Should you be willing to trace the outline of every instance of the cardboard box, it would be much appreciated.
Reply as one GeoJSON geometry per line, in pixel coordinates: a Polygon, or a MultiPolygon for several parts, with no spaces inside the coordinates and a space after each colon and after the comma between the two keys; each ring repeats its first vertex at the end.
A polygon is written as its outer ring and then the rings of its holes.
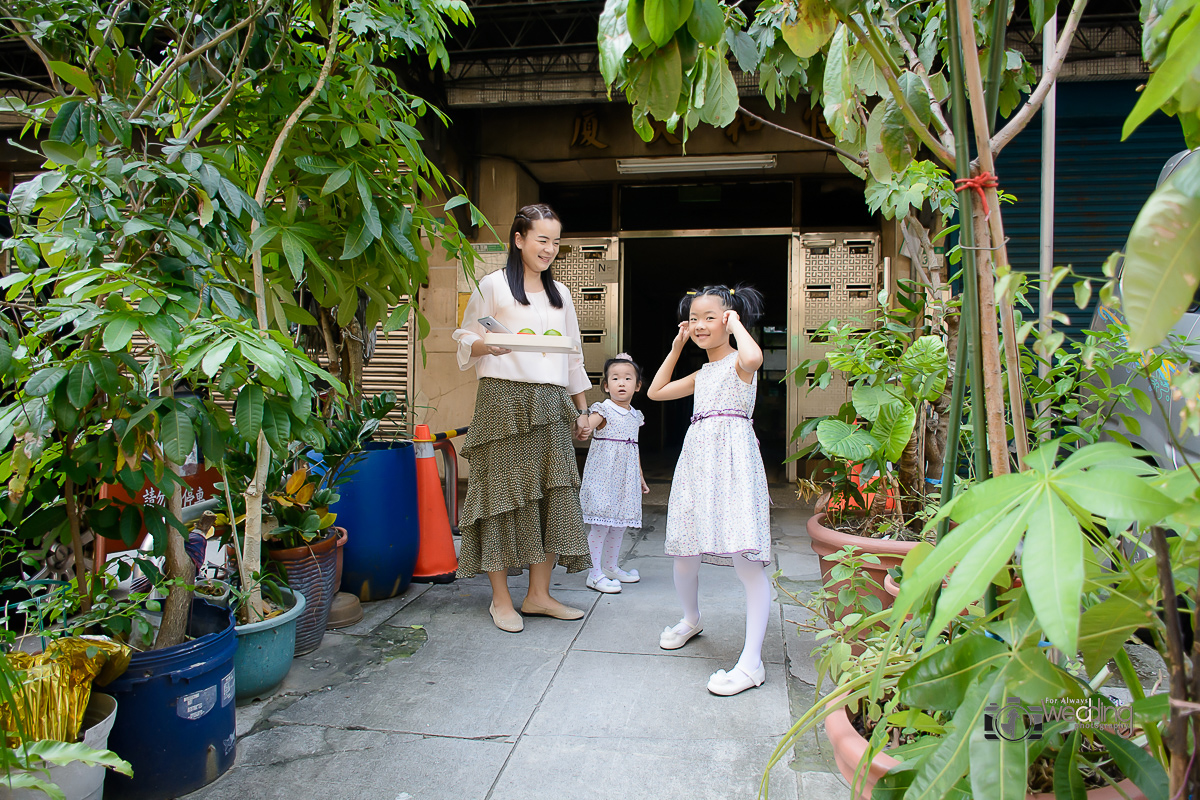
{"type": "Polygon", "coordinates": [[[514,351],[559,354],[572,354],[580,352],[578,345],[573,339],[562,336],[553,336],[529,334],[500,334],[488,332],[484,336],[484,343],[488,345],[506,348],[514,351]]]}

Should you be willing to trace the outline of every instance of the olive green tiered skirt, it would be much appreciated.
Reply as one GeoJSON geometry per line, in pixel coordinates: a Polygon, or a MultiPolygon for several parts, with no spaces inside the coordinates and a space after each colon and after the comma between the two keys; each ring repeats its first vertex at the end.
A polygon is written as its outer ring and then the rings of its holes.
{"type": "Polygon", "coordinates": [[[475,413],[461,453],[471,465],[467,495],[460,520],[461,542],[457,578],[523,567],[544,561],[549,552],[571,573],[590,568],[591,563],[578,495],[580,480],[571,434],[578,415],[563,387],[483,378],[479,383],[475,413]]]}

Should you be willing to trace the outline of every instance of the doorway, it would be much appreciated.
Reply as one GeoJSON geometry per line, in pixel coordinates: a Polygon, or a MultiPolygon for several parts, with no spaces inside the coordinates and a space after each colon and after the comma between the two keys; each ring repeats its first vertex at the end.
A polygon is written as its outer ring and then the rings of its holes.
{"type": "MultiPolygon", "coordinates": [[[[754,425],[760,443],[768,480],[773,483],[787,480],[783,462],[788,438],[786,388],[781,381],[786,371],[789,235],[723,235],[717,231],[706,235],[653,238],[622,238],[623,347],[645,370],[644,388],[635,402],[647,420],[639,438],[647,481],[670,480],[686,434],[693,406],[691,397],[663,403],[650,402],[644,394],[678,331],[678,303],[688,290],[712,284],[750,284],[766,296],[764,317],[750,330],[764,351],[764,364],[759,373],[754,425]]],[[[699,369],[707,361],[704,352],[689,342],[681,356],[673,377],[679,378],[699,369]]]]}

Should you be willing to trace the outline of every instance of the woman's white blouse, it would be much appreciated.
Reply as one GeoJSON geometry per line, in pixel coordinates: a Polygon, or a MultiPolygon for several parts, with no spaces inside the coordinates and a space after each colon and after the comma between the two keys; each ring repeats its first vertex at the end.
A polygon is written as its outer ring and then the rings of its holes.
{"type": "Polygon", "coordinates": [[[465,310],[462,326],[452,336],[458,342],[457,359],[461,370],[476,367],[478,377],[564,386],[570,395],[589,390],[592,385],[586,373],[581,352],[572,355],[513,352],[501,356],[485,355],[477,358],[471,355],[472,344],[483,338],[485,330],[476,320],[490,315],[514,333],[527,329],[543,335],[549,330],[555,330],[576,343],[577,349],[582,349],[579,324],[569,290],[560,282],[555,282],[563,302],[563,308],[553,308],[544,292],[526,293],[531,305],[522,305],[513,297],[503,269],[489,274],[480,280],[478,287],[471,295],[465,310]]]}

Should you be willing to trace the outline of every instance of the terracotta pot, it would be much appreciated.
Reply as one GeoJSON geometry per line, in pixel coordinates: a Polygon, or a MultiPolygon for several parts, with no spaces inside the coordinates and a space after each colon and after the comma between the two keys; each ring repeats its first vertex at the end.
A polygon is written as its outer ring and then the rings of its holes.
{"type": "MultiPolygon", "coordinates": [[[[825,719],[826,736],[833,748],[835,761],[841,773],[848,783],[853,784],[856,770],[867,750],[868,742],[853,726],[845,708],[838,708],[825,719]]],[[[900,762],[885,753],[879,753],[872,759],[866,778],[859,776],[858,793],[855,797],[865,800],[869,800],[876,782],[900,762]]],[[[1087,791],[1088,800],[1118,800],[1124,796],[1113,787],[1103,787],[1087,791]]],[[[1145,795],[1128,779],[1117,784],[1131,800],[1146,800],[1145,795]]],[[[1054,800],[1053,793],[1027,794],[1027,800],[1054,800]]]]}
{"type": "Polygon", "coordinates": [[[340,587],[343,571],[344,554],[343,549],[348,539],[348,534],[347,529],[335,526],[334,530],[338,533],[338,537],[336,541],[336,548],[335,585],[335,590],[340,587]]]}
{"type": "Polygon", "coordinates": [[[325,539],[302,547],[283,549],[268,549],[268,555],[284,572],[289,587],[302,593],[308,605],[297,621],[295,655],[299,656],[313,651],[318,647],[324,635],[329,612],[337,589],[335,577],[338,535],[332,531],[325,539]]]}
{"type": "MultiPolygon", "coordinates": [[[[917,546],[918,542],[901,541],[877,539],[847,534],[829,528],[824,525],[826,514],[822,513],[815,515],[808,520],[807,529],[812,549],[820,558],[820,566],[823,584],[828,581],[831,569],[835,562],[829,557],[848,545],[853,545],[861,552],[879,556],[880,565],[866,565],[863,570],[882,587],[888,570],[901,564],[905,555],[917,546]]],[[[894,597],[882,588],[872,591],[880,600],[884,608],[890,608],[894,597]]]]}

